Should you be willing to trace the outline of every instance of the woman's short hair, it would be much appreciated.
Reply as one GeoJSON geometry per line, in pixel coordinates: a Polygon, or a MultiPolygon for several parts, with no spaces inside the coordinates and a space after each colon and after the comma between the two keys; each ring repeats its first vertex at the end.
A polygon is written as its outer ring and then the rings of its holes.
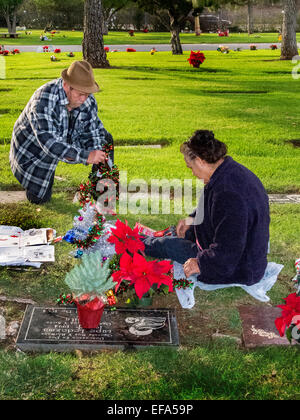
{"type": "Polygon", "coordinates": [[[198,157],[210,164],[216,163],[220,159],[225,157],[227,153],[227,146],[222,142],[216,139],[213,132],[208,130],[197,130],[191,137],[188,141],[183,143],[180,148],[180,151],[191,160],[192,160],[198,157]]]}

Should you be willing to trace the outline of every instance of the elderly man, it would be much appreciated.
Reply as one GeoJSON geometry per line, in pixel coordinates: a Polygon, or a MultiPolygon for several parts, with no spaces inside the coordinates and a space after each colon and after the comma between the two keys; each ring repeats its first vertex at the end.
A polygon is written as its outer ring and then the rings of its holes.
{"type": "Polygon", "coordinates": [[[10,164],[13,173],[26,191],[27,199],[31,202],[37,204],[43,204],[51,199],[55,170],[59,161],[75,164],[81,163],[85,165],[94,164],[105,162],[106,156],[102,150],[105,144],[113,139],[104,128],[97,114],[98,109],[93,93],[99,92],[99,86],[95,81],[92,68],[87,61],[74,61],[70,67],[62,72],[61,77],[46,84],[39,88],[33,95],[15,124],[12,137],[10,153],[10,164]]]}

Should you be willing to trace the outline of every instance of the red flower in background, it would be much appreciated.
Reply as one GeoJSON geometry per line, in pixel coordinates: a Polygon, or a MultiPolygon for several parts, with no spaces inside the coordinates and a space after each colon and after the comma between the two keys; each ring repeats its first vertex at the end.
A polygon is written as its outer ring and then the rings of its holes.
{"type": "Polygon", "coordinates": [[[109,52],[110,48],[109,50],[109,47],[104,47],[104,50],[107,52],[109,52]]]}
{"type": "Polygon", "coordinates": [[[286,303],[285,305],[278,305],[278,307],[282,309],[282,316],[275,320],[275,326],[279,332],[280,336],[284,336],[286,328],[289,328],[293,324],[300,327],[300,297],[296,293],[292,293],[288,297],[284,299],[286,303]]]}
{"type": "Polygon", "coordinates": [[[145,245],[141,241],[139,235],[138,227],[136,227],[132,230],[128,225],[127,221],[124,223],[119,220],[117,220],[116,224],[116,228],[111,230],[112,234],[108,239],[108,242],[115,244],[115,249],[117,254],[123,254],[127,251],[133,254],[139,251],[144,251],[145,245]]]}
{"type": "Polygon", "coordinates": [[[61,53],[61,49],[58,48],[54,50],[54,53],[59,54],[57,53],[61,53]]]}
{"type": "Polygon", "coordinates": [[[127,48],[126,51],[129,52],[136,52],[136,50],[132,48],[127,48]]]}
{"type": "Polygon", "coordinates": [[[201,64],[205,61],[206,57],[205,58],[204,54],[199,51],[197,52],[191,51],[190,57],[189,57],[187,61],[189,61],[190,65],[191,65],[195,68],[199,68],[201,64]]]}

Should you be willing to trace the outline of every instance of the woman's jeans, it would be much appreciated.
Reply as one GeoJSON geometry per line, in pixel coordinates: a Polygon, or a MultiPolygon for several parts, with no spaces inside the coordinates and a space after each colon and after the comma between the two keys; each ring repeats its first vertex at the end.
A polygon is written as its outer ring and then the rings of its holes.
{"type": "Polygon", "coordinates": [[[196,243],[192,240],[195,238],[193,230],[193,227],[186,232],[184,239],[182,238],[168,236],[160,238],[151,237],[147,237],[142,239],[145,246],[145,254],[152,257],[162,259],[170,259],[179,263],[184,264],[188,259],[197,257],[198,251],[196,243]]]}

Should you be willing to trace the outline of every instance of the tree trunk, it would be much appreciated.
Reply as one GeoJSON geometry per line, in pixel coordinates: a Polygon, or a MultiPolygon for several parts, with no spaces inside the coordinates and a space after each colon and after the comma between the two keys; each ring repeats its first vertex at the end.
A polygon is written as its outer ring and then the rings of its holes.
{"type": "Polygon", "coordinates": [[[103,8],[102,11],[102,21],[101,19],[102,27],[102,35],[108,35],[108,21],[107,23],[106,13],[105,15],[103,8]]]}
{"type": "Polygon", "coordinates": [[[8,30],[8,33],[12,33],[12,28],[10,16],[7,12],[7,14],[5,14],[5,18],[8,30]]]}
{"type": "Polygon", "coordinates": [[[184,53],[183,52],[180,40],[180,26],[179,24],[174,17],[169,12],[170,20],[171,43],[172,50],[172,54],[175,55],[181,55],[184,53]]]}
{"type": "Polygon", "coordinates": [[[196,36],[200,36],[201,35],[200,24],[200,17],[199,15],[195,17],[195,34],[196,36]]]}
{"type": "Polygon", "coordinates": [[[247,24],[248,31],[248,35],[250,35],[252,34],[254,30],[253,27],[254,27],[253,22],[253,4],[251,0],[248,0],[247,6],[248,6],[247,24]]]}
{"type": "Polygon", "coordinates": [[[82,43],[83,51],[83,58],[91,64],[93,68],[106,68],[110,67],[109,62],[107,59],[106,54],[104,47],[102,31],[102,4],[101,0],[85,0],[84,13],[84,38],[82,43]]]}
{"type": "Polygon", "coordinates": [[[284,0],[284,4],[283,25],[282,33],[281,56],[281,60],[289,60],[293,59],[293,57],[298,55],[298,51],[297,44],[296,35],[297,17],[296,0],[284,0]]]}

